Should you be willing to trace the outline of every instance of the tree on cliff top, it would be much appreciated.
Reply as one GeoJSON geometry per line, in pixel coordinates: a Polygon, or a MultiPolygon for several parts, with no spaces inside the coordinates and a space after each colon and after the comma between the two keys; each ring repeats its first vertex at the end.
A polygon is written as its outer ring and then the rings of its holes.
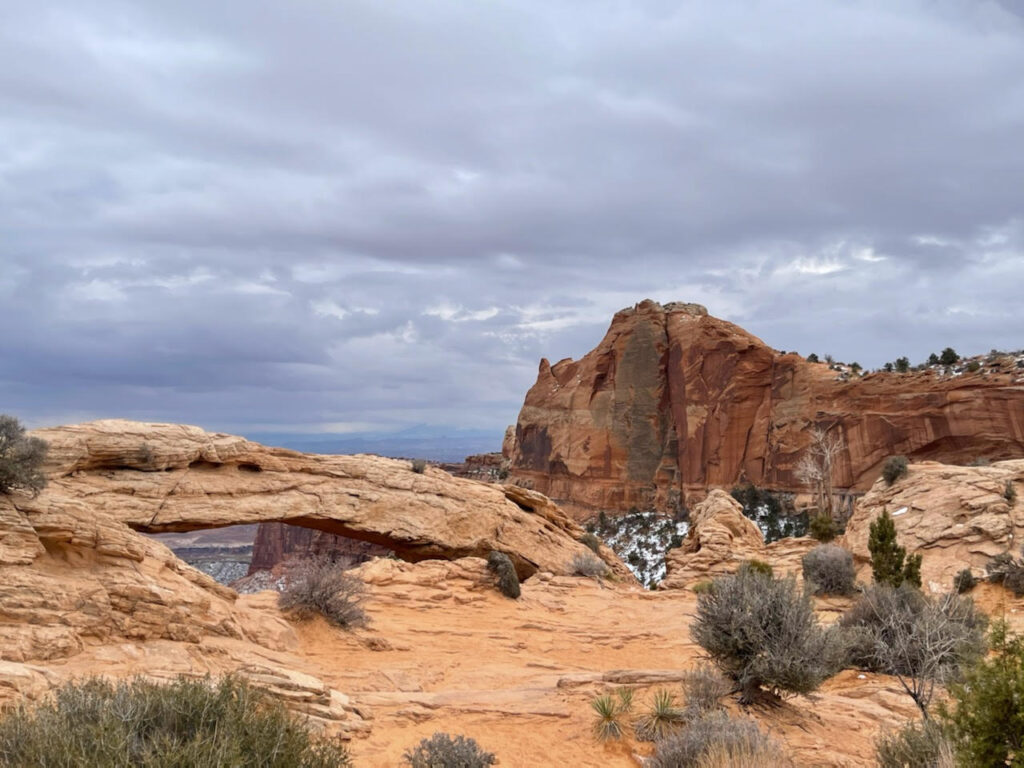
{"type": "Polygon", "coordinates": [[[26,437],[24,429],[17,418],[4,414],[0,414],[0,493],[7,494],[14,490],[25,490],[36,494],[46,485],[46,478],[40,469],[47,453],[47,443],[39,438],[26,437]]]}

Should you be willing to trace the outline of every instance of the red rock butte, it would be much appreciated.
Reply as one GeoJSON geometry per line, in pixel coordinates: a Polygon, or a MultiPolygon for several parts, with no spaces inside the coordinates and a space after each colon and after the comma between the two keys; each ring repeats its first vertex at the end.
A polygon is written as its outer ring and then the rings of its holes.
{"type": "Polygon", "coordinates": [[[782,354],[735,324],[710,316],[703,305],[646,301],[616,313],[601,344],[579,360],[541,361],[537,381],[528,392],[511,441],[505,443],[512,462],[512,480],[550,496],[579,517],[598,509],[655,508],[670,512],[714,488],[745,482],[782,491],[802,491],[794,470],[808,443],[811,426],[839,431],[846,443],[836,469],[836,487],[857,493],[865,491],[879,475],[884,460],[892,454],[962,465],[982,456],[993,460],[1024,457],[1024,378],[1018,369],[944,377],[933,371],[870,374],[845,380],[825,363],[812,363],[795,353],[782,354]]]}

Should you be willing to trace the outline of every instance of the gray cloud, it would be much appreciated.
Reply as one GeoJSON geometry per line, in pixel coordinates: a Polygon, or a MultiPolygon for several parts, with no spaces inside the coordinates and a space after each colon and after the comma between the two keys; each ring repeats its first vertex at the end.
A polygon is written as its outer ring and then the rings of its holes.
{"type": "Polygon", "coordinates": [[[497,430],[513,418],[541,357],[578,356],[596,344],[615,310],[644,298],[699,301],[780,348],[828,353],[872,367],[904,353],[916,360],[949,343],[965,352],[1020,347],[1019,287],[1024,277],[1024,18],[1011,0],[628,3],[197,2],[153,3],[82,0],[41,4],[9,0],[0,11],[0,400],[33,425],[107,416],[186,421],[235,431],[391,428],[425,422],[497,430]]]}

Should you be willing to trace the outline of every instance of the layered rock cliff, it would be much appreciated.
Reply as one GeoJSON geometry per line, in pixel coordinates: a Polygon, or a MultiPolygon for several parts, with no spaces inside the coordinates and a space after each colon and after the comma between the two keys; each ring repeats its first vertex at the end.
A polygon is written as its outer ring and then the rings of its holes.
{"type": "Polygon", "coordinates": [[[747,482],[779,490],[800,491],[794,470],[809,441],[809,428],[819,426],[841,434],[846,446],[836,465],[836,487],[861,492],[871,486],[887,456],[897,454],[958,464],[983,456],[993,459],[1024,457],[1024,378],[1018,369],[944,377],[932,372],[871,374],[861,377],[841,376],[824,363],[810,363],[796,353],[782,354],[734,324],[712,317],[700,305],[646,301],[616,314],[602,343],[580,360],[541,361],[538,379],[525,398],[510,451],[512,480],[545,493],[582,516],[598,509],[654,508],[671,511],[686,503],[687,494],[747,482]]]}

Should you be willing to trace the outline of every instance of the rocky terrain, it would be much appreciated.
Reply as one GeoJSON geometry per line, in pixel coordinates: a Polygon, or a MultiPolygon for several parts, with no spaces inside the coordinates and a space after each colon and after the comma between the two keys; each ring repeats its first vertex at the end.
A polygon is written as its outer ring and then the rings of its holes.
{"type": "MultiPolygon", "coordinates": [[[[356,766],[394,767],[405,748],[438,730],[474,736],[506,766],[637,766],[652,746],[632,738],[605,745],[592,739],[590,699],[599,693],[628,685],[641,706],[661,687],[677,690],[683,672],[701,659],[688,631],[697,605],[692,585],[756,555],[780,572],[795,571],[812,541],[789,538],[769,545],[728,494],[713,491],[693,512],[690,532],[669,558],[669,574],[659,591],[642,590],[608,550],[601,553],[620,577],[601,581],[567,575],[562,557],[580,551],[581,530],[540,494],[449,477],[435,468],[417,476],[403,462],[367,457],[318,457],[279,451],[189,427],[104,422],[39,432],[53,443],[49,487],[38,496],[0,496],[0,702],[38,698],[61,680],[85,674],[172,676],[239,671],[324,727],[348,735],[356,766]],[[352,571],[367,585],[369,626],[348,633],[315,620],[296,623],[279,613],[274,592],[241,596],[177,559],[169,549],[135,530],[185,529],[270,519],[300,521],[385,538],[410,560],[373,559],[352,571]],[[472,541],[502,546],[526,571],[522,597],[514,601],[499,594],[483,559],[470,553],[472,541]]],[[[858,506],[844,540],[866,568],[866,524],[884,508],[893,514],[902,541],[925,555],[925,587],[939,590],[965,561],[980,569],[990,553],[1016,549],[1020,509],[1005,498],[1007,481],[1024,493],[1024,461],[976,468],[917,463],[890,487],[879,480],[858,506]]],[[[876,733],[914,715],[914,706],[893,678],[847,671],[829,680],[812,699],[797,698],[745,711],[785,745],[800,766],[870,766],[876,733]]],[[[980,605],[1023,629],[1024,603],[999,586],[984,584],[973,591],[980,605]]],[[[831,621],[849,600],[832,597],[817,604],[823,618],[831,621]]]]}
{"type": "Polygon", "coordinates": [[[1024,457],[1024,371],[1008,360],[973,370],[936,367],[909,373],[877,372],[858,377],[837,364],[809,362],[796,353],[782,354],[736,325],[712,317],[700,305],[646,301],[616,314],[603,341],[580,360],[541,361],[537,380],[527,395],[506,453],[511,457],[511,479],[550,496],[582,519],[599,510],[656,509],[670,513],[701,498],[709,487],[730,487],[742,481],[782,491],[802,491],[793,471],[809,442],[809,426],[830,429],[844,438],[845,446],[836,466],[835,487],[864,493],[879,475],[881,465],[890,454],[963,465],[983,456],[993,460],[1024,457]]]}

